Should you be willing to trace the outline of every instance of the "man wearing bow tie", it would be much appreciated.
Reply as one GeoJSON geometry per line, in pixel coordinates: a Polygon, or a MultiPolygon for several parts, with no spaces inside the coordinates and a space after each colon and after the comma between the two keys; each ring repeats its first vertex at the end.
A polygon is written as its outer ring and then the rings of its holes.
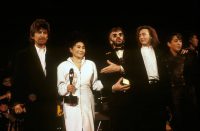
{"type": "Polygon", "coordinates": [[[108,95],[109,101],[109,109],[111,120],[111,126],[113,131],[120,130],[126,130],[126,131],[130,129],[129,127],[130,125],[128,119],[129,115],[130,117],[129,111],[130,109],[129,104],[131,93],[129,80],[125,79],[125,72],[123,66],[121,66],[125,64],[126,53],[127,49],[125,47],[125,35],[123,29],[120,27],[113,27],[108,34],[108,39],[110,47],[111,45],[111,50],[107,52],[103,58],[105,59],[104,62],[105,62],[103,68],[101,68],[100,73],[100,77],[102,81],[105,88],[103,92],[104,95],[108,95]]]}

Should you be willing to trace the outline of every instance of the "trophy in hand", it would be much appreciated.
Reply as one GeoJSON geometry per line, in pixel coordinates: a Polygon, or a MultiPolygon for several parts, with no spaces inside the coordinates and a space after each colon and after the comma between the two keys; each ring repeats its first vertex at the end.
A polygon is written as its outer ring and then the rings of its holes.
{"type": "MultiPolygon", "coordinates": [[[[69,105],[74,106],[78,104],[78,100],[77,96],[73,96],[71,91],[69,95],[70,96],[65,96],[64,98],[66,103],[71,104],[69,105]]],[[[74,71],[72,67],[69,72],[69,76],[70,84],[72,85],[73,80],[74,76],[74,71]]]]}

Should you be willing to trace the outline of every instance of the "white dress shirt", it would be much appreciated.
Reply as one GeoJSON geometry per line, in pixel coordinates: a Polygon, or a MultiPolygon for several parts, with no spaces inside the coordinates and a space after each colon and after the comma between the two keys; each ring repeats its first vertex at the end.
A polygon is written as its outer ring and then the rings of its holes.
{"type": "Polygon", "coordinates": [[[142,46],[141,51],[142,56],[144,61],[145,67],[148,75],[148,79],[151,80],[151,79],[155,79],[159,80],[158,68],[157,67],[157,62],[154,50],[152,46],[142,46]]]}
{"type": "Polygon", "coordinates": [[[45,59],[46,51],[46,47],[44,48],[38,48],[35,44],[35,47],[37,51],[37,53],[39,57],[42,68],[45,75],[46,77],[46,63],[45,59]]]}
{"type": "Polygon", "coordinates": [[[119,50],[117,51],[116,52],[116,53],[119,59],[123,58],[123,54],[124,50],[119,50]]]}

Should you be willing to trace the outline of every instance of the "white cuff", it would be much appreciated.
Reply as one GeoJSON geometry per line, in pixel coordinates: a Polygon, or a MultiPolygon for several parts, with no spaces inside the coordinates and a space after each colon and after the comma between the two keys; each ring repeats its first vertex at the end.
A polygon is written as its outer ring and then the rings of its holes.
{"type": "Polygon", "coordinates": [[[101,81],[99,80],[98,80],[94,82],[92,88],[93,86],[93,90],[95,90],[100,91],[103,87],[103,85],[101,81]]]}

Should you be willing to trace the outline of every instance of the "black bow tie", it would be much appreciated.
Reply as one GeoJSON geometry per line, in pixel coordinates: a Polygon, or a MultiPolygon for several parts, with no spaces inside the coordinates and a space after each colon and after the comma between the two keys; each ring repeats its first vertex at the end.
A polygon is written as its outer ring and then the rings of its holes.
{"type": "Polygon", "coordinates": [[[122,47],[118,48],[113,49],[116,51],[123,50],[125,49],[122,47]]]}

